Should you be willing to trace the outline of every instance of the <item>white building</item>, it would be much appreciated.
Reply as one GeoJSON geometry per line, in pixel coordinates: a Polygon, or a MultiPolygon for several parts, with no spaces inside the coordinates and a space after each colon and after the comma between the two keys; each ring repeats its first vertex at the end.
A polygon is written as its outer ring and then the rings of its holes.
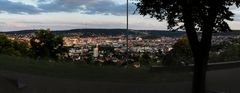
{"type": "Polygon", "coordinates": [[[95,49],[94,47],[93,53],[93,57],[98,57],[99,55],[98,43],[95,49]]]}

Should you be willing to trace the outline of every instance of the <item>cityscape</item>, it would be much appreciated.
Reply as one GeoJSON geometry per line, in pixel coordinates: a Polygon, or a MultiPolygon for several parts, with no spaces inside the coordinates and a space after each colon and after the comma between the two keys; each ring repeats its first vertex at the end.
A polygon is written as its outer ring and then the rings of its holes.
{"type": "Polygon", "coordinates": [[[239,93],[240,77],[240,0],[0,0],[0,93],[239,93]]]}
{"type": "MultiPolygon", "coordinates": [[[[125,34],[117,34],[113,35],[99,32],[101,34],[92,33],[88,36],[84,35],[84,32],[71,32],[67,33],[63,32],[64,33],[63,38],[63,46],[68,47],[68,52],[64,55],[74,62],[82,64],[87,63],[113,64],[114,65],[125,65],[127,60],[133,67],[137,68],[141,67],[141,64],[146,64],[141,62],[143,55],[146,54],[150,57],[147,64],[156,65],[164,65],[163,63],[164,59],[164,55],[168,54],[173,48],[174,44],[176,44],[178,40],[186,36],[184,32],[152,31],[144,31],[144,34],[135,34],[129,35],[128,43],[129,44],[127,49],[127,39],[125,34]],[[158,36],[150,34],[153,32],[160,34],[158,36]],[[166,36],[160,35],[168,33],[170,35],[166,36]],[[128,55],[126,53],[128,49],[128,55]]],[[[222,43],[226,42],[231,43],[231,41],[236,40],[240,38],[240,33],[237,31],[229,33],[218,33],[214,34],[212,41],[212,46],[216,46],[222,43]]],[[[30,45],[30,40],[34,35],[33,31],[32,33],[16,34],[18,32],[7,33],[9,39],[21,41],[26,42],[30,45]]],[[[225,50],[219,50],[215,53],[219,54],[225,50]]],[[[180,65],[186,65],[181,61],[180,65]]],[[[123,33],[124,33],[125,29],[122,29],[123,33]]],[[[137,31],[131,30],[133,33],[137,31]]],[[[59,32],[54,32],[59,34],[61,31],[59,32]]],[[[100,29],[101,31],[105,29],[100,29]]]]}

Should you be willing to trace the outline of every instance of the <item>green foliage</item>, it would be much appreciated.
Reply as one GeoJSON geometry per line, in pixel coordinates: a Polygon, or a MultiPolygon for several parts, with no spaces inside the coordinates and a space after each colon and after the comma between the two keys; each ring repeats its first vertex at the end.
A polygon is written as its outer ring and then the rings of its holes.
{"type": "Polygon", "coordinates": [[[61,36],[56,36],[49,30],[40,30],[36,32],[35,31],[35,36],[30,40],[32,55],[36,58],[50,58],[57,59],[63,55],[67,50],[63,47],[63,37],[61,36]]]}
{"type": "Polygon", "coordinates": [[[231,61],[240,60],[240,45],[238,44],[234,45],[232,45],[228,47],[224,50],[225,51],[219,54],[219,59],[222,59],[224,61],[231,61]]]}
{"type": "Polygon", "coordinates": [[[172,49],[173,53],[173,54],[176,58],[179,64],[179,62],[182,62],[186,63],[190,63],[192,62],[191,58],[192,60],[192,54],[190,46],[188,42],[188,41],[187,37],[184,37],[180,39],[173,45],[173,51],[172,49]]]}
{"type": "Polygon", "coordinates": [[[175,65],[182,65],[184,62],[184,64],[188,64],[193,62],[192,57],[193,57],[192,54],[190,46],[188,42],[188,41],[187,37],[183,37],[181,38],[173,45],[173,49],[170,51],[165,55],[163,64],[168,66],[175,65]]]}
{"type": "MultiPolygon", "coordinates": [[[[228,41],[225,41],[216,45],[214,45],[211,49],[209,58],[209,62],[218,62],[235,61],[240,60],[240,49],[239,38],[231,40],[228,41]]],[[[192,53],[187,39],[188,38],[184,37],[180,39],[173,45],[173,49],[166,54],[165,56],[164,65],[168,65],[168,66],[176,64],[180,64],[180,62],[189,63],[191,64],[193,61],[192,57],[192,53]]]]}
{"type": "Polygon", "coordinates": [[[212,47],[210,54],[210,62],[220,62],[231,61],[235,61],[240,60],[240,38],[232,38],[232,39],[225,41],[213,46],[212,47]]]}
{"type": "Polygon", "coordinates": [[[145,53],[147,52],[143,53],[139,60],[141,65],[146,65],[144,66],[149,65],[150,65],[150,64],[152,60],[149,54],[150,53],[145,53]]]}
{"type": "Polygon", "coordinates": [[[28,56],[29,52],[28,44],[25,42],[23,42],[15,40],[11,40],[7,38],[8,37],[2,34],[0,34],[0,53],[2,54],[14,56],[28,56]]]}
{"type": "Polygon", "coordinates": [[[164,66],[169,66],[176,65],[176,60],[173,55],[172,51],[168,51],[170,52],[167,52],[163,59],[163,62],[162,62],[164,66]]]}

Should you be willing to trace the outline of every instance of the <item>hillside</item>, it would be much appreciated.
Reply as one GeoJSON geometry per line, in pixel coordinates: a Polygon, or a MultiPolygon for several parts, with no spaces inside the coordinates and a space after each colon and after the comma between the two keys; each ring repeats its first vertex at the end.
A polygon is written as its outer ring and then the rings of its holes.
{"type": "MultiPolygon", "coordinates": [[[[125,35],[127,34],[126,29],[73,29],[69,30],[59,30],[53,31],[54,34],[61,35],[67,35],[76,33],[80,34],[84,36],[101,35],[110,35],[114,36],[121,35],[125,35]]],[[[129,30],[128,34],[130,35],[137,36],[150,36],[148,35],[153,36],[151,35],[156,36],[165,36],[172,37],[181,36],[185,33],[183,32],[174,32],[162,30],[129,30]]],[[[3,33],[9,34],[13,34],[24,35],[33,33],[38,30],[22,30],[20,31],[15,31],[5,32],[3,33]]]]}
{"type": "MultiPolygon", "coordinates": [[[[90,36],[107,35],[115,36],[120,35],[125,35],[127,34],[126,29],[72,29],[70,30],[59,30],[53,31],[54,34],[61,35],[67,35],[78,34],[84,36],[90,36]]],[[[159,37],[163,36],[170,37],[177,37],[185,35],[185,32],[183,31],[175,31],[159,30],[129,30],[128,34],[130,35],[137,36],[144,36],[159,37]]],[[[15,31],[5,32],[3,33],[9,34],[13,34],[24,35],[33,33],[38,30],[22,30],[20,31],[15,31]]],[[[212,35],[240,35],[240,31],[239,30],[235,30],[231,32],[227,32],[215,33],[212,35]]]]}

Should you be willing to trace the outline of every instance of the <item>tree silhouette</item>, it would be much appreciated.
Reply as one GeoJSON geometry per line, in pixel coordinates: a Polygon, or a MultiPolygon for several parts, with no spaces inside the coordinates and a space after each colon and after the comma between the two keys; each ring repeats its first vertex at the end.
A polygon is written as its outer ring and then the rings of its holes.
{"type": "Polygon", "coordinates": [[[49,30],[40,30],[36,32],[35,31],[35,36],[32,38],[31,38],[30,42],[31,46],[31,50],[34,57],[39,58],[49,58],[58,59],[59,55],[63,55],[61,54],[66,51],[63,46],[63,37],[61,36],[56,36],[49,30]]]}
{"type": "Polygon", "coordinates": [[[226,20],[232,21],[234,19],[232,18],[234,14],[229,10],[231,5],[235,5],[239,7],[240,0],[138,0],[140,1],[136,3],[137,9],[137,10],[142,16],[150,15],[151,18],[155,18],[160,21],[165,20],[167,21],[168,25],[168,29],[173,30],[179,29],[183,29],[186,30],[187,35],[194,59],[194,64],[193,87],[192,92],[195,93],[205,93],[205,84],[207,64],[209,55],[209,52],[211,47],[211,43],[212,35],[213,31],[230,31],[230,28],[227,23],[226,20]],[[197,31],[202,31],[201,36],[198,36],[197,31]]]}

